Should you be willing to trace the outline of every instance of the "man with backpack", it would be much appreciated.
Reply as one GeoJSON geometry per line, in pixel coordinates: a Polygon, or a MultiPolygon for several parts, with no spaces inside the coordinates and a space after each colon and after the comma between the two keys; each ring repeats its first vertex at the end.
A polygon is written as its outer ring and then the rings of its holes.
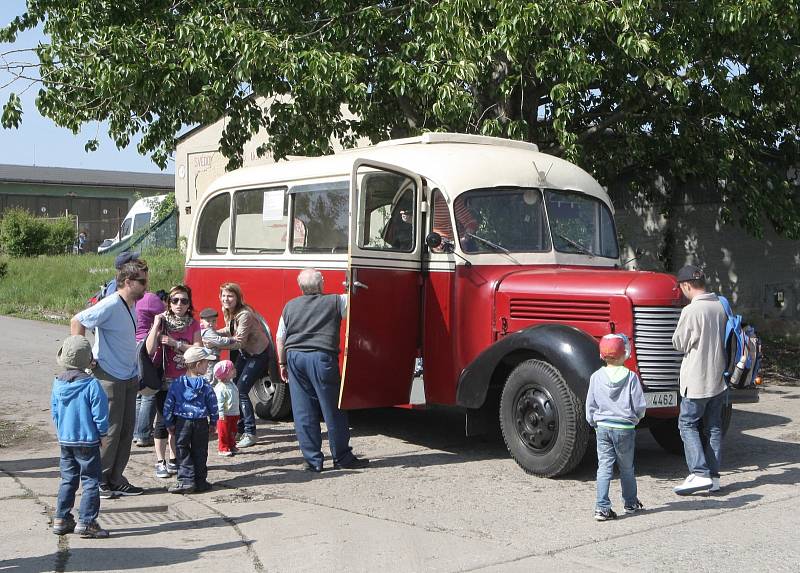
{"type": "Polygon", "coordinates": [[[688,265],[680,269],[676,277],[681,291],[690,302],[682,311],[672,342],[674,348],[684,354],[680,372],[680,389],[681,399],[678,425],[683,443],[687,465],[691,473],[674,491],[677,495],[687,495],[701,491],[718,491],[720,487],[720,470],[722,439],[722,414],[727,398],[727,387],[724,377],[726,366],[725,334],[728,317],[717,295],[706,291],[706,278],[702,270],[696,266],[688,265]],[[699,435],[702,424],[703,436],[699,435]]]}

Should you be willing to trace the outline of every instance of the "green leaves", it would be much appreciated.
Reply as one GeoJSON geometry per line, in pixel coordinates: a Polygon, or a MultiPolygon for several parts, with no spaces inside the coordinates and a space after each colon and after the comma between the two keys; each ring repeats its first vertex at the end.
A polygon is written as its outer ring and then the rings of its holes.
{"type": "Polygon", "coordinates": [[[8,100],[3,107],[2,116],[0,119],[0,123],[4,129],[18,128],[21,123],[23,112],[20,98],[17,94],[12,92],[10,95],[8,100]]]}
{"type": "MultiPolygon", "coordinates": [[[[797,164],[800,115],[800,0],[728,0],[666,3],[654,0],[493,0],[419,0],[375,2],[335,0],[191,0],[169,2],[39,0],[1,33],[10,38],[44,19],[51,43],[38,49],[42,87],[36,106],[58,124],[75,131],[88,122],[107,120],[116,145],[127,146],[134,134],[143,134],[138,150],[165,166],[181,127],[228,118],[219,148],[233,167],[241,164],[243,145],[262,129],[270,138],[257,152],[281,157],[330,153],[330,136],[351,147],[362,137],[374,141],[439,129],[535,141],[543,151],[575,160],[607,185],[622,176],[650,186],[656,171],[671,181],[707,177],[709,193],[719,193],[718,181],[726,181],[724,199],[731,216],[756,234],[764,217],[787,235],[800,237],[797,187],[786,183],[787,169],[797,164]],[[268,99],[265,110],[255,104],[257,95],[268,99]]],[[[10,99],[3,112],[3,127],[18,126],[22,111],[10,99]]]]}

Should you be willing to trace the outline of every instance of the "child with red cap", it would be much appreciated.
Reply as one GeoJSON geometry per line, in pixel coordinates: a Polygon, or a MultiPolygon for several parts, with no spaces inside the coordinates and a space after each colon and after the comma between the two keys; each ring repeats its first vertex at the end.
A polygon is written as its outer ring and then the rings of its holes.
{"type": "Polygon", "coordinates": [[[602,521],[617,519],[609,498],[609,489],[615,461],[619,470],[625,513],[633,513],[645,509],[638,498],[634,469],[635,427],[645,414],[646,404],[640,381],[637,375],[624,366],[624,362],[630,355],[630,346],[627,337],[621,334],[611,334],[603,337],[600,342],[600,357],[607,363],[591,376],[586,403],[586,418],[590,425],[596,429],[598,466],[597,472],[595,520],[602,521]]]}

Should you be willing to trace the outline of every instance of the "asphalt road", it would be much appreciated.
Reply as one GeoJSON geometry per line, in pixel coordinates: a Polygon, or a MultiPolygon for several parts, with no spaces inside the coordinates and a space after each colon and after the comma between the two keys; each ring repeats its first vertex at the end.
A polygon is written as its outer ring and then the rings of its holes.
{"type": "MultiPolygon", "coordinates": [[[[259,445],[232,459],[218,458],[211,443],[210,480],[218,486],[209,493],[183,497],[165,493],[170,481],[154,478],[152,450],[135,448],[126,476],[148,490],[144,496],[102,501],[100,522],[113,532],[107,540],[84,540],[72,535],[59,538],[48,529],[58,483],[58,449],[49,420],[49,397],[56,353],[67,327],[0,317],[3,342],[0,354],[0,392],[4,405],[0,413],[0,572],[55,571],[382,571],[494,571],[797,571],[800,567],[800,488],[800,388],[767,386],[759,403],[737,407],[725,444],[722,493],[680,498],[671,489],[687,474],[683,459],[663,453],[646,431],[638,434],[636,465],[640,495],[647,512],[600,524],[592,519],[594,500],[594,467],[589,459],[572,475],[555,481],[526,476],[508,456],[499,438],[469,439],[463,437],[463,419],[454,412],[389,409],[352,414],[355,452],[373,459],[373,467],[363,471],[328,471],[316,477],[303,471],[291,423],[261,423],[259,445]]],[[[612,500],[620,506],[618,482],[612,485],[612,500]]]]}

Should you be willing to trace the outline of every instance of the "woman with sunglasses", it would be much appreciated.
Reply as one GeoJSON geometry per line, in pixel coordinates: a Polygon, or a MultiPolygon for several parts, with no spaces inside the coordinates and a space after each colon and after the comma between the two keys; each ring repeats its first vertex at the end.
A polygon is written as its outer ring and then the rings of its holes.
{"type": "Polygon", "coordinates": [[[226,283],[220,286],[220,300],[226,324],[225,328],[218,330],[219,335],[229,338],[221,343],[209,345],[214,347],[239,350],[239,355],[235,362],[237,377],[235,382],[239,391],[241,416],[237,428],[240,435],[236,448],[246,448],[256,444],[256,425],[255,414],[249,393],[255,382],[267,373],[271,354],[271,339],[267,332],[267,327],[262,317],[253,309],[245,304],[240,286],[235,283],[226,283]]]}
{"type": "Polygon", "coordinates": [[[187,372],[182,356],[189,347],[201,345],[200,323],[193,317],[194,309],[191,298],[191,289],[184,285],[176,285],[169,291],[167,299],[167,309],[164,313],[156,315],[153,325],[148,334],[146,342],[147,351],[155,364],[163,364],[164,372],[164,384],[161,390],[155,394],[156,406],[156,417],[154,425],[154,438],[156,458],[155,475],[159,478],[168,478],[177,472],[175,438],[167,432],[163,417],[163,409],[169,387],[174,380],[187,372]],[[165,457],[169,445],[169,459],[165,457]]]}

